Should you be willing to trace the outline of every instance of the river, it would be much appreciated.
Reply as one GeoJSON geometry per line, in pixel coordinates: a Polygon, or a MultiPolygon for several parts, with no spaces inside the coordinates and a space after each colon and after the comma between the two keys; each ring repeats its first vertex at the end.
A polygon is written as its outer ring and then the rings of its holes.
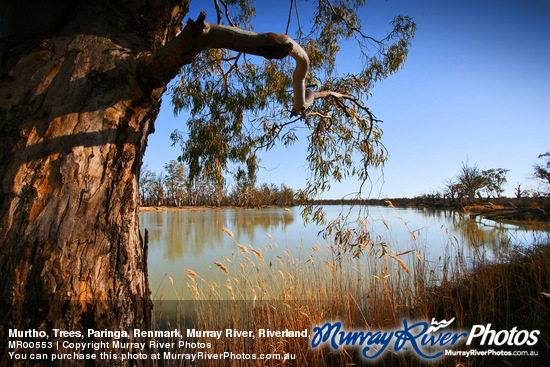
{"type": "MultiPolygon", "coordinates": [[[[140,230],[147,229],[149,234],[149,276],[153,299],[158,300],[188,299],[193,297],[188,286],[190,270],[208,281],[216,279],[225,273],[214,262],[229,265],[239,251],[249,251],[249,257],[270,265],[281,258],[281,252],[292,253],[296,261],[306,262],[310,252],[326,247],[328,243],[319,233],[322,228],[314,224],[305,224],[301,216],[301,207],[292,208],[236,209],[151,212],[140,213],[140,230]]],[[[457,212],[446,210],[431,210],[374,206],[359,209],[343,206],[327,206],[325,210],[329,219],[337,217],[341,212],[360,218],[377,242],[399,254],[412,250],[416,251],[399,257],[405,260],[420,253],[423,260],[437,268],[459,253],[468,258],[475,256],[499,257],[513,246],[526,246],[548,238],[549,230],[514,224],[506,224],[480,219],[474,219],[457,212]]]]}

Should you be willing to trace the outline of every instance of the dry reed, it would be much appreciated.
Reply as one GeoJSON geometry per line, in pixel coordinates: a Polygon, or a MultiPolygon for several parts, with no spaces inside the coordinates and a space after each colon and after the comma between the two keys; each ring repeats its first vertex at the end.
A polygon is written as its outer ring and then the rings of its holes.
{"type": "MultiPolygon", "coordinates": [[[[196,314],[193,324],[200,330],[251,330],[258,336],[258,329],[283,330],[308,330],[327,321],[338,320],[347,328],[366,330],[376,330],[395,327],[403,318],[431,320],[456,318],[455,328],[467,328],[473,325],[491,323],[500,329],[541,329],[541,340],[537,346],[540,355],[534,360],[528,358],[502,359],[497,360],[454,357],[444,357],[432,365],[458,366],[485,365],[539,365],[549,360],[548,343],[550,294],[550,246],[536,246],[527,250],[514,250],[504,257],[492,261],[479,257],[472,262],[458,249],[456,255],[444,259],[441,266],[434,266],[425,261],[417,249],[400,253],[381,251],[374,245],[364,259],[358,259],[337,246],[322,247],[319,243],[295,255],[288,249],[280,249],[268,233],[270,250],[238,245],[231,259],[223,256],[223,262],[213,262],[224,272],[217,282],[207,280],[190,270],[187,285],[196,299],[194,303],[196,314]]],[[[269,337],[225,338],[213,340],[203,352],[210,353],[265,354],[292,355],[293,359],[250,360],[236,359],[226,360],[220,365],[237,366],[295,365],[300,366],[338,366],[364,364],[363,360],[355,349],[344,349],[335,353],[325,348],[310,349],[308,338],[269,337]]],[[[388,353],[386,358],[377,361],[377,365],[400,366],[424,365],[422,361],[409,354],[388,353]]],[[[170,361],[166,366],[188,365],[184,362],[170,361]]],[[[211,365],[211,361],[203,360],[189,365],[211,365]]],[[[234,238],[229,230],[223,230],[234,238]]]]}

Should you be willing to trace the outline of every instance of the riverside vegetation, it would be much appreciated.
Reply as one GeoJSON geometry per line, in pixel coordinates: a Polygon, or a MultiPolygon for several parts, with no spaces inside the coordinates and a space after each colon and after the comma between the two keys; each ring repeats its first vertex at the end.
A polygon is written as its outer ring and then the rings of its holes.
{"type": "Polygon", "coordinates": [[[330,205],[383,205],[455,209],[497,220],[550,221],[550,152],[538,156],[545,162],[533,166],[533,177],[539,184],[537,188],[526,188],[522,183],[518,183],[514,190],[514,198],[502,196],[507,178],[508,169],[501,168],[481,170],[475,165],[464,161],[457,176],[446,181],[442,189],[420,195],[413,198],[367,199],[306,200],[300,200],[300,190],[297,192],[283,184],[279,186],[265,183],[257,184],[255,175],[247,176],[240,170],[233,174],[233,185],[229,186],[226,181],[213,181],[203,177],[189,182],[188,169],[183,163],[173,160],[166,164],[164,172],[158,174],[146,168],[141,171],[139,181],[140,201],[142,206],[166,206],[170,207],[199,206],[225,207],[229,206],[244,207],[287,206],[310,204],[315,206],[330,205]]]}
{"type": "MultiPolygon", "coordinates": [[[[178,310],[194,308],[193,317],[189,318],[185,312],[180,315],[181,328],[191,325],[200,330],[259,330],[308,330],[327,321],[339,320],[345,329],[372,331],[395,328],[405,318],[411,320],[454,320],[453,328],[469,331],[475,325],[491,325],[494,330],[541,330],[536,346],[512,348],[538,353],[530,357],[445,356],[430,365],[452,366],[538,366],[550,363],[550,239],[543,235],[529,247],[517,247],[488,258],[483,250],[467,256],[456,238],[449,239],[447,245],[448,256],[436,264],[423,257],[421,246],[399,253],[375,242],[354,244],[352,252],[349,247],[339,243],[323,246],[319,244],[296,253],[280,248],[272,237],[269,246],[254,247],[241,245],[228,228],[223,230],[234,239],[236,248],[231,257],[214,258],[212,271],[218,273],[216,280],[187,268],[185,285],[194,296],[194,302],[180,298],[178,310]],[[275,257],[277,261],[265,261],[275,257]]],[[[528,220],[542,227],[547,219],[548,196],[542,191],[527,197],[519,184],[515,199],[500,197],[501,185],[505,180],[506,170],[501,169],[478,172],[477,168],[463,164],[461,176],[493,177],[500,184],[490,186],[490,180],[478,180],[474,189],[449,181],[447,188],[461,188],[452,194],[426,195],[411,199],[340,201],[323,201],[316,204],[379,204],[395,206],[451,207],[490,217],[491,213],[515,212],[511,219],[528,220]],[[488,195],[484,198],[480,195],[483,187],[488,195]]],[[[335,352],[325,348],[311,349],[309,339],[275,336],[268,338],[252,338],[220,339],[210,344],[205,353],[243,353],[290,354],[297,358],[286,360],[225,360],[223,364],[233,366],[266,365],[327,366],[360,365],[366,363],[356,348],[344,348],[335,352]]],[[[389,366],[415,366],[427,363],[413,354],[388,352],[375,364],[389,366]]],[[[264,191],[263,202],[271,203],[267,184],[260,191],[251,184],[248,193],[264,191]]],[[[456,350],[485,350],[487,346],[466,346],[462,344],[456,350]]],[[[244,190],[236,190],[224,197],[234,199],[244,190]]],[[[187,365],[181,361],[168,361],[166,365],[187,365]]],[[[289,195],[279,205],[288,205],[293,197],[289,195]]],[[[224,192],[211,189],[211,199],[224,192]]],[[[192,365],[210,365],[208,359],[192,365]]],[[[180,287],[168,276],[175,290],[180,287]]],[[[275,195],[285,191],[283,185],[275,195]]],[[[159,328],[163,320],[161,315],[158,320],[159,328]]],[[[415,233],[411,231],[411,237],[416,241],[415,233]]]]}
{"type": "MultiPolygon", "coordinates": [[[[469,258],[462,252],[456,238],[450,239],[447,245],[449,255],[438,264],[429,263],[418,248],[397,254],[388,248],[384,255],[381,247],[375,244],[359,244],[364,255],[360,261],[340,244],[302,248],[297,254],[279,247],[272,237],[269,246],[254,247],[240,245],[229,229],[224,229],[227,235],[233,237],[237,248],[230,257],[224,257],[214,261],[212,271],[220,275],[215,282],[187,268],[186,285],[194,295],[195,317],[191,320],[180,319],[181,329],[190,323],[199,330],[222,330],[227,329],[250,330],[266,329],[277,330],[305,330],[332,320],[339,320],[346,329],[373,330],[391,329],[399,324],[404,317],[410,320],[448,320],[455,318],[453,328],[468,330],[474,325],[492,324],[494,330],[540,330],[539,343],[525,350],[538,352],[537,357],[481,357],[445,356],[430,365],[447,366],[545,366],[550,360],[549,346],[550,268],[550,248],[548,238],[541,236],[531,248],[516,248],[494,258],[486,257],[481,250],[469,258]],[[276,254],[277,261],[265,261],[269,252],[276,254]]],[[[204,352],[211,353],[267,353],[296,355],[294,360],[225,360],[223,365],[239,366],[262,365],[330,366],[359,365],[366,363],[355,348],[340,349],[336,352],[321,348],[311,349],[308,339],[275,336],[268,338],[243,338],[215,340],[204,352]]],[[[386,366],[414,366],[427,364],[412,353],[387,352],[375,364],[386,366]]],[[[168,361],[166,366],[187,365],[181,361],[168,361]]],[[[181,308],[189,307],[189,301],[180,299],[181,308]]],[[[457,350],[469,350],[475,347],[460,345],[457,350]]],[[[192,365],[210,365],[208,359],[192,365]]],[[[179,286],[169,277],[175,289],[179,286]]],[[[474,349],[484,350],[483,346],[474,349]]]]}

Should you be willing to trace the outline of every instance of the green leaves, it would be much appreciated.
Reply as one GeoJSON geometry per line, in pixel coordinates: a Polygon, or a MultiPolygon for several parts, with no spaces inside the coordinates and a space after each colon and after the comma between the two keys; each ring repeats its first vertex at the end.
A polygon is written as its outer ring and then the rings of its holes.
{"type": "Polygon", "coordinates": [[[533,166],[534,170],[534,177],[539,180],[544,187],[545,187],[543,192],[542,190],[542,194],[546,195],[550,195],[550,152],[548,152],[539,155],[538,158],[545,161],[541,164],[537,164],[533,166]]]}
{"type": "Polygon", "coordinates": [[[274,144],[276,138],[281,136],[288,145],[295,139],[292,134],[285,134],[282,130],[282,124],[275,123],[269,114],[279,114],[278,106],[290,104],[291,96],[287,91],[291,84],[290,66],[280,62],[265,61],[261,66],[251,63],[245,55],[234,55],[226,50],[212,50],[203,53],[195,63],[185,66],[182,70],[179,84],[172,89],[174,109],[176,113],[182,110],[189,110],[191,116],[187,123],[187,131],[185,135],[179,132],[172,135],[173,142],[181,145],[182,149],[181,159],[189,165],[189,179],[192,180],[202,174],[213,180],[223,182],[223,173],[229,163],[245,164],[249,170],[257,170],[257,163],[253,165],[247,163],[260,147],[271,148],[274,144]]]}
{"type": "Polygon", "coordinates": [[[506,176],[509,171],[510,170],[502,168],[493,169],[485,170],[481,172],[484,182],[484,188],[488,196],[494,195],[494,197],[500,197],[504,190],[504,185],[507,181],[506,176]]]}
{"type": "MultiPolygon", "coordinates": [[[[374,84],[395,72],[404,64],[416,26],[410,17],[398,16],[392,21],[393,30],[383,39],[377,40],[363,33],[358,13],[365,1],[337,1],[319,0],[313,6],[313,13],[309,16],[299,15],[304,19],[312,19],[308,27],[299,19],[300,28],[296,32],[296,40],[306,51],[310,60],[309,72],[306,77],[306,83],[311,90],[307,93],[316,100],[299,118],[291,118],[293,62],[289,59],[276,61],[264,60],[223,49],[210,50],[202,53],[195,62],[182,68],[177,85],[171,89],[175,113],[185,110],[190,113],[186,131],[173,134],[173,141],[182,147],[182,159],[189,167],[189,181],[202,175],[221,183],[230,166],[242,167],[248,177],[255,177],[259,151],[271,149],[279,144],[290,145],[297,140],[297,129],[307,129],[307,162],[311,172],[306,185],[299,193],[304,203],[320,197],[333,182],[355,177],[362,181],[368,179],[368,170],[383,164],[388,155],[380,140],[382,135],[380,123],[365,105],[374,84]],[[338,74],[336,60],[344,41],[354,39],[357,44],[358,57],[356,73],[338,74]]],[[[233,0],[224,3],[239,15],[233,20],[248,28],[254,13],[246,1],[233,0]]],[[[285,31],[286,19],[272,31],[285,31]]],[[[323,215],[317,214],[312,217],[321,223],[324,219],[323,215]]]]}

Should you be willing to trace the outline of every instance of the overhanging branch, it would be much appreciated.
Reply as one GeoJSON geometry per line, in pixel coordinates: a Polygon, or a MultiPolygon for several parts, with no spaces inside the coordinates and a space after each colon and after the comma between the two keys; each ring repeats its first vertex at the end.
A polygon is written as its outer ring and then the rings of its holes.
{"type": "Polygon", "coordinates": [[[165,46],[153,53],[145,56],[139,62],[138,69],[145,84],[150,88],[154,88],[162,86],[169,82],[179,71],[182,66],[192,62],[203,51],[215,48],[223,48],[235,51],[264,57],[268,59],[281,59],[287,56],[292,56],[296,61],[296,67],[293,77],[294,101],[292,113],[297,114],[308,107],[305,96],[305,77],[309,67],[309,60],[308,56],[301,46],[296,43],[293,39],[283,34],[269,33],[257,33],[233,27],[208,23],[204,22],[206,14],[202,11],[200,17],[195,21],[190,20],[179,35],[169,42],[165,46]]]}
{"type": "Polygon", "coordinates": [[[353,104],[366,113],[371,121],[379,121],[374,116],[370,110],[359,101],[356,97],[346,94],[336,92],[327,90],[317,91],[312,92],[308,89],[306,92],[306,103],[308,106],[312,104],[315,99],[320,98],[328,98],[330,97],[335,98],[345,112],[347,112],[347,109],[341,105],[341,100],[350,100],[353,104]]]}
{"type": "Polygon", "coordinates": [[[179,35],[155,52],[142,58],[138,67],[142,78],[149,87],[159,87],[165,85],[177,74],[182,66],[192,62],[202,51],[219,48],[229,49],[238,52],[260,56],[269,59],[281,59],[288,56],[295,58],[296,66],[293,75],[293,86],[294,98],[291,116],[295,116],[304,112],[313,102],[317,98],[324,98],[328,96],[352,100],[358,106],[366,110],[355,98],[335,92],[327,91],[310,92],[306,90],[305,81],[309,66],[309,57],[303,48],[295,41],[287,35],[274,33],[257,33],[234,27],[203,22],[207,14],[202,12],[196,21],[190,20],[179,35]]]}

